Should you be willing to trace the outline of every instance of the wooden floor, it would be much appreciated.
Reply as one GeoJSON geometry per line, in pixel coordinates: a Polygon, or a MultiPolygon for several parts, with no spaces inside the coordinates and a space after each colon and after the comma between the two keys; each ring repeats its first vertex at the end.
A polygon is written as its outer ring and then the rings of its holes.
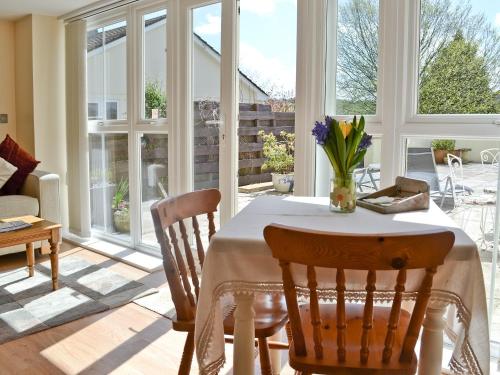
{"type": "MultiPolygon", "coordinates": [[[[172,330],[170,320],[134,303],[130,303],[116,309],[93,315],[53,328],[0,345],[0,375],[21,374],[31,375],[84,374],[177,374],[185,338],[185,334],[172,330]]],[[[75,253],[113,271],[142,282],[148,286],[158,288],[166,286],[166,279],[162,270],[151,274],[84,249],[63,242],[60,257],[75,253]]],[[[0,271],[26,266],[26,258],[24,252],[0,257],[0,271]]],[[[225,346],[227,364],[219,373],[224,375],[232,374],[232,345],[225,346]]],[[[295,373],[288,365],[286,352],[282,352],[283,365],[281,375],[290,375],[295,373]]],[[[191,374],[199,374],[195,359],[191,370],[191,374]]],[[[258,357],[255,363],[255,374],[260,374],[258,357]]],[[[38,256],[36,262],[47,260],[49,256],[38,256]]]]}
{"type": "MultiPolygon", "coordinates": [[[[121,307],[81,319],[0,345],[0,374],[51,374],[176,374],[186,334],[172,331],[170,320],[131,302],[121,307]]],[[[113,271],[142,282],[151,287],[166,286],[166,280],[163,272],[148,273],[89,251],[63,243],[60,257],[75,253],[113,271]]],[[[24,252],[0,257],[0,271],[24,266],[26,261],[24,252]]],[[[232,346],[227,344],[226,351],[227,365],[220,374],[231,374],[232,346]]],[[[193,360],[192,374],[198,374],[196,360],[193,360]]],[[[48,256],[38,256],[37,262],[45,260],[48,256]]],[[[281,374],[294,373],[288,369],[281,374]]]]}

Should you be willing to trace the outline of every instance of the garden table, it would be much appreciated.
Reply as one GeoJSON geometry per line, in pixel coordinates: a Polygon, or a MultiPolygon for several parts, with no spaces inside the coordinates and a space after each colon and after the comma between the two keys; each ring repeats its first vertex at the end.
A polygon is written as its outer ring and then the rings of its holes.
{"type": "MultiPolygon", "coordinates": [[[[440,374],[441,367],[444,330],[455,345],[450,365],[456,373],[489,374],[489,342],[485,290],[481,266],[476,245],[465,233],[432,202],[428,210],[388,215],[379,214],[359,207],[351,214],[334,214],[329,211],[328,198],[264,196],[257,198],[226,224],[212,238],[204,263],[200,296],[197,306],[195,340],[197,357],[202,374],[216,374],[224,362],[224,346],[223,319],[226,312],[235,308],[234,356],[233,369],[235,374],[254,374],[254,326],[252,305],[255,293],[283,293],[281,270],[263,238],[263,229],[267,224],[276,223],[308,229],[347,233],[372,234],[406,233],[443,227],[455,232],[455,244],[435,276],[430,301],[425,318],[419,360],[419,375],[440,374]]],[[[377,286],[376,299],[380,302],[392,301],[397,270],[377,272],[377,286]]],[[[346,271],[347,296],[353,301],[364,299],[365,272],[346,271]]],[[[318,292],[323,300],[335,300],[335,276],[324,270],[318,270],[318,292]]],[[[420,270],[411,270],[408,275],[404,298],[410,305],[423,274],[420,270]]],[[[307,280],[305,274],[296,269],[295,281],[306,290],[307,280]]]]}

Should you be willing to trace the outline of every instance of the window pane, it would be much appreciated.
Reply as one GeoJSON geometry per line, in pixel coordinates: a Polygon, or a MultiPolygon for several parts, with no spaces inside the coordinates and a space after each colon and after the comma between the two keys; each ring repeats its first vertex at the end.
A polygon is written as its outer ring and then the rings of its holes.
{"type": "Polygon", "coordinates": [[[238,193],[238,210],[242,209],[256,197],[262,195],[288,195],[293,193],[294,177],[295,114],[297,22],[297,1],[268,0],[264,8],[259,8],[253,0],[240,0],[239,84],[240,112],[238,127],[239,150],[238,193]]]}
{"type": "Polygon", "coordinates": [[[89,162],[91,217],[91,223],[92,229],[107,233],[119,238],[128,238],[130,231],[129,198],[128,151],[128,134],[89,134],[89,162]]]}
{"type": "MultiPolygon", "coordinates": [[[[219,110],[220,102],[220,69],[221,57],[220,53],[221,39],[221,4],[217,3],[193,9],[192,15],[193,24],[192,45],[192,94],[194,150],[194,189],[219,188],[219,126],[220,114],[219,110]]],[[[216,228],[219,228],[219,212],[215,212],[216,228]]],[[[207,230],[207,223],[200,221],[200,229],[207,230]]],[[[203,234],[202,239],[208,239],[207,235],[203,234]]]]}
{"type": "Polygon", "coordinates": [[[167,197],[168,187],[168,134],[143,134],[141,137],[141,194],[142,196],[141,200],[142,204],[141,214],[142,242],[152,246],[158,246],[151,215],[150,207],[154,202],[167,197]]]}
{"type": "Polygon", "coordinates": [[[367,115],[376,113],[377,85],[378,62],[379,0],[329,0],[328,9],[327,62],[327,102],[328,113],[338,115],[345,115],[360,114],[367,115]]]}
{"type": "Polygon", "coordinates": [[[500,222],[496,222],[496,202],[500,197],[497,189],[499,177],[500,140],[485,140],[463,139],[456,140],[408,139],[407,143],[406,164],[406,176],[427,181],[430,187],[431,197],[448,215],[459,226],[476,242],[483,268],[483,272],[489,306],[489,311],[492,315],[490,339],[499,346],[500,330],[500,268],[493,263],[493,252],[498,252],[499,238],[495,238],[495,228],[500,229],[500,222]],[[491,272],[495,272],[496,281],[492,301],[490,292],[493,287],[491,280],[491,272]]]}
{"type": "Polygon", "coordinates": [[[125,21],[121,21],[110,25],[88,31],[87,36],[87,82],[89,111],[88,116],[89,120],[125,120],[127,117],[127,86],[126,63],[126,48],[127,26],[125,21]]]}
{"type": "Polygon", "coordinates": [[[418,107],[418,114],[477,114],[500,113],[500,102],[498,94],[500,89],[500,29],[498,25],[498,15],[500,11],[500,1],[478,0],[467,2],[460,0],[421,0],[420,23],[418,107]]]}
{"type": "Polygon", "coordinates": [[[166,92],[166,9],[144,15],[143,19],[144,61],[144,75],[143,79],[145,100],[144,113],[144,118],[151,119],[166,118],[166,104],[167,106],[166,92]]]}

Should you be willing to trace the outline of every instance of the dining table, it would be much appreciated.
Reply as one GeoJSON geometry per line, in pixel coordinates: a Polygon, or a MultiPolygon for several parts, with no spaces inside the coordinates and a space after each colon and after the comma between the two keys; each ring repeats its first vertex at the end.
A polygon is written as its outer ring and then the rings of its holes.
{"type": "MultiPolygon", "coordinates": [[[[359,207],[352,213],[347,214],[330,212],[328,197],[274,196],[270,195],[256,198],[224,225],[212,238],[205,257],[195,323],[195,345],[200,374],[217,374],[225,363],[223,322],[225,315],[233,312],[235,321],[233,365],[233,374],[254,374],[255,351],[253,302],[257,293],[283,294],[282,274],[277,260],[273,258],[263,236],[263,229],[271,223],[335,233],[364,234],[392,234],[413,233],[440,228],[452,230],[455,235],[454,245],[435,275],[432,290],[423,325],[418,360],[418,375],[436,375],[441,373],[444,339],[445,334],[452,344],[452,353],[449,367],[454,373],[467,374],[489,374],[490,353],[486,294],[480,259],[475,242],[432,201],[428,209],[394,214],[382,214],[359,207]]],[[[346,299],[353,303],[363,301],[365,296],[366,271],[346,270],[346,299]]],[[[397,271],[379,271],[377,275],[375,301],[382,304],[392,303],[397,271]]],[[[318,295],[324,303],[336,301],[335,275],[331,270],[318,269],[318,295]]],[[[403,297],[406,304],[410,309],[423,276],[423,270],[412,270],[408,272],[406,288],[403,297]]],[[[299,267],[293,277],[302,299],[307,300],[307,278],[304,270],[299,267]]],[[[272,357],[274,372],[280,372],[279,354],[272,357]]]]}

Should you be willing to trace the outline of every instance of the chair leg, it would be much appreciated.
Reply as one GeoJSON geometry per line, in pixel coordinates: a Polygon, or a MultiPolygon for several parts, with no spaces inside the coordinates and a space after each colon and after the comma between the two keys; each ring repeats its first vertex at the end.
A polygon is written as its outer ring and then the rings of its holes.
{"type": "Polygon", "coordinates": [[[269,348],[267,344],[267,339],[265,338],[258,338],[259,353],[260,359],[260,363],[261,371],[262,375],[273,375],[272,370],[270,358],[269,348]]]}
{"type": "Polygon", "coordinates": [[[180,365],[178,372],[178,375],[189,375],[191,367],[192,360],[194,352],[194,332],[189,332],[187,336],[184,348],[180,365]]]}

